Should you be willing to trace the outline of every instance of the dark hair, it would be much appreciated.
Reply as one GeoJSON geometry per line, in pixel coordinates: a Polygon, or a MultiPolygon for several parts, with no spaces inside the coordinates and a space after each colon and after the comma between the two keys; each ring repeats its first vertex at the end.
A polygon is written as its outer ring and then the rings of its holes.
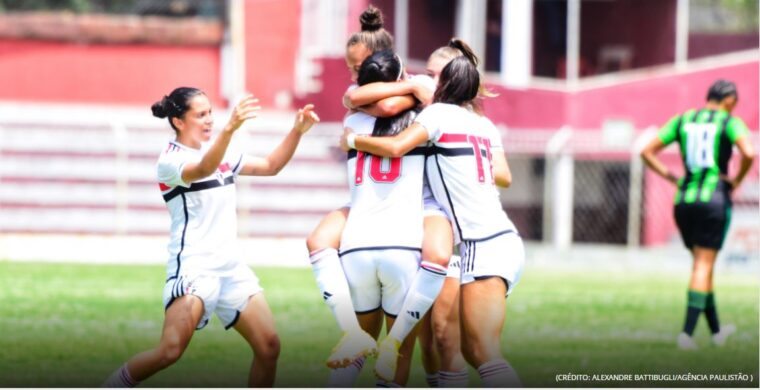
{"type": "Polygon", "coordinates": [[[377,8],[371,5],[360,15],[361,31],[353,34],[349,37],[346,47],[348,48],[359,43],[363,44],[373,53],[380,50],[392,50],[394,45],[393,38],[389,32],[383,26],[383,16],[381,11],[377,8]]]}
{"type": "Polygon", "coordinates": [[[172,118],[182,118],[185,113],[189,110],[189,101],[196,95],[204,94],[204,92],[199,89],[190,87],[180,87],[173,90],[170,94],[165,96],[159,101],[153,104],[151,108],[153,116],[160,118],[167,118],[171,127],[176,131],[177,129],[172,121],[172,118]]]}
{"type": "Polygon", "coordinates": [[[480,84],[480,76],[475,63],[466,55],[451,60],[443,69],[440,76],[438,85],[433,98],[433,102],[437,102],[461,105],[473,101],[478,95],[480,84]]]}
{"type": "MultiPolygon", "coordinates": [[[[374,53],[363,61],[358,73],[357,83],[361,86],[373,82],[390,82],[397,81],[402,70],[402,65],[400,59],[395,53],[390,50],[383,50],[374,53]]],[[[391,136],[397,134],[410,125],[415,117],[418,110],[412,109],[400,113],[392,117],[383,118],[381,117],[376,118],[372,135],[375,136],[391,136]]]]}
{"type": "Polygon", "coordinates": [[[738,100],[738,94],[736,86],[733,82],[723,79],[719,79],[712,84],[708,91],[706,99],[708,101],[715,101],[719,102],[726,98],[726,97],[733,96],[738,100]]]}

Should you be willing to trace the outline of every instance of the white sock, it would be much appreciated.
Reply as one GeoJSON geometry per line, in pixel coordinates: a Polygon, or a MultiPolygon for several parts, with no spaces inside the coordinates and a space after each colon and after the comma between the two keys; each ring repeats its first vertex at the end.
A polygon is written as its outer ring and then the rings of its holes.
{"type": "Polygon", "coordinates": [[[337,322],[340,329],[344,332],[359,329],[360,327],[354,311],[349,288],[338,254],[337,250],[333,248],[325,248],[310,255],[311,264],[318,287],[326,303],[331,310],[333,315],[337,322]]]}
{"type": "Polygon", "coordinates": [[[479,367],[477,369],[484,387],[522,387],[521,382],[516,372],[506,360],[501,359],[497,359],[485,363],[479,367]]]}
{"type": "Polygon", "coordinates": [[[468,370],[465,367],[463,370],[454,372],[450,371],[439,371],[439,387],[444,388],[467,388],[469,384],[468,370]]]}
{"type": "Polygon", "coordinates": [[[426,261],[422,261],[403,303],[400,311],[388,335],[394,338],[400,342],[411,332],[414,327],[430,308],[438,295],[441,289],[446,276],[446,268],[426,261]]]}
{"type": "Polygon", "coordinates": [[[126,363],[114,372],[109,377],[101,386],[105,388],[129,388],[136,387],[139,383],[138,381],[134,380],[130,374],[127,369],[127,365],[126,363]]]}
{"type": "Polygon", "coordinates": [[[430,374],[426,374],[426,381],[428,385],[428,387],[433,388],[439,387],[439,377],[438,372],[430,374]]]}
{"type": "Polygon", "coordinates": [[[343,368],[331,369],[327,385],[327,387],[354,387],[365,361],[364,357],[356,360],[350,365],[343,368]]]}

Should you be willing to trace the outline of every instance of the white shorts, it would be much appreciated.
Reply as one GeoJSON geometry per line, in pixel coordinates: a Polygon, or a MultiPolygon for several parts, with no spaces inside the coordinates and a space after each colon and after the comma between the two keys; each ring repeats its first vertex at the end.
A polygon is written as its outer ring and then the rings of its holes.
{"type": "Polygon", "coordinates": [[[434,216],[441,216],[445,218],[450,219],[441,205],[437,202],[427,186],[423,186],[423,217],[434,216]]]}
{"type": "Polygon", "coordinates": [[[404,300],[419,267],[421,255],[419,251],[404,249],[359,249],[341,255],[341,261],[349,286],[355,312],[359,314],[371,312],[381,308],[387,314],[394,317],[398,315],[404,300]]]}
{"type": "Polygon", "coordinates": [[[170,277],[166,282],[163,294],[163,300],[165,311],[175,299],[188,294],[197,296],[204,302],[204,313],[196,329],[201,329],[207,325],[213,312],[215,312],[227,330],[232,327],[247,304],[250,297],[262,291],[258,278],[248,266],[241,262],[230,272],[220,276],[212,272],[189,269],[182,269],[177,277],[170,277]]]}
{"type": "Polygon", "coordinates": [[[460,279],[461,275],[461,258],[457,255],[453,255],[450,260],[448,265],[446,277],[460,279]]]}
{"type": "Polygon", "coordinates": [[[520,237],[514,231],[502,234],[490,239],[482,241],[462,241],[459,246],[461,258],[461,284],[466,284],[481,279],[493,276],[501,277],[507,284],[507,294],[510,294],[519,281],[524,266],[525,258],[523,243],[520,237]]]}

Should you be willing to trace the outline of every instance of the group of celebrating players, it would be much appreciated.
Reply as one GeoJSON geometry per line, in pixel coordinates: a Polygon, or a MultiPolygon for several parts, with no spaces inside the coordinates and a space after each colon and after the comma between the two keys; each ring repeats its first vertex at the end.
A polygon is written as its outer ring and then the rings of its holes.
{"type": "MultiPolygon", "coordinates": [[[[518,375],[503,356],[501,341],[507,298],[520,280],[525,257],[521,237],[503,210],[497,186],[508,187],[512,181],[498,129],[483,115],[482,100],[490,96],[478,71],[478,59],[466,43],[456,38],[432,53],[427,63],[427,75],[408,75],[399,56],[393,52],[393,38],[383,27],[381,11],[371,6],[361,16],[362,30],[350,36],[346,46],[346,61],[354,83],[346,92],[343,102],[347,109],[340,146],[347,154],[348,183],[351,195],[349,204],[326,215],[306,242],[317,287],[344,334],[327,359],[330,387],[352,387],[368,357],[377,356],[374,371],[380,387],[395,387],[407,384],[415,340],[420,339],[423,363],[430,387],[468,387],[468,364],[477,370],[484,387],[520,387],[518,375]],[[384,319],[388,333],[379,338],[384,319]],[[451,256],[456,245],[459,256],[451,256]]],[[[197,88],[177,88],[151,107],[155,116],[167,119],[177,136],[161,154],[157,165],[159,185],[171,217],[170,254],[164,291],[165,319],[159,346],[132,357],[103,383],[109,387],[131,387],[179,360],[195,330],[204,327],[214,312],[227,328],[234,327],[250,345],[254,353],[248,385],[272,387],[281,346],[273,318],[257,278],[235,250],[236,231],[235,185],[238,175],[275,175],[290,161],[301,138],[319,119],[311,104],[299,110],[292,130],[266,158],[252,157],[235,150],[231,137],[245,121],[255,118],[260,107],[252,95],[233,108],[232,118],[212,141],[212,112],[208,97],[197,88]]]]}

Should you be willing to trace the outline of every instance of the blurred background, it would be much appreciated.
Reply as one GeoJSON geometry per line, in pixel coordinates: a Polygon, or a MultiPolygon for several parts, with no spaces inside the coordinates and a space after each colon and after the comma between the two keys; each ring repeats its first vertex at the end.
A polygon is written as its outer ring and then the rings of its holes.
{"type": "MultiPolygon", "coordinates": [[[[239,187],[240,236],[258,238],[304,238],[326,212],[340,206],[348,199],[342,155],[335,148],[344,111],[340,99],[350,81],[343,57],[347,35],[359,29],[358,16],[371,2],[366,0],[0,0],[0,258],[76,257],[83,249],[75,244],[65,257],[65,249],[33,244],[41,237],[67,241],[95,234],[97,243],[115,237],[157,239],[155,246],[127,245],[126,249],[148,248],[142,256],[161,260],[169,220],[154,178],[154,164],[162,145],[174,135],[165,122],[150,116],[149,106],[179,85],[195,86],[205,90],[217,108],[217,128],[227,119],[225,108],[248,90],[260,98],[266,110],[239,140],[251,154],[266,154],[290,126],[293,109],[307,102],[315,103],[323,121],[306,139],[288,168],[277,178],[244,179],[239,187]]],[[[758,53],[758,0],[375,0],[411,73],[422,73],[428,55],[455,35],[468,41],[483,60],[482,70],[498,97],[486,101],[486,114],[500,127],[515,181],[502,195],[503,205],[528,241],[557,249],[587,244],[634,248],[681,245],[672,217],[673,187],[642,168],[637,152],[670,117],[703,104],[708,86],[720,77],[737,83],[741,102],[734,113],[746,122],[758,146],[758,53]]],[[[760,244],[758,163],[735,197],[735,213],[725,255],[735,260],[757,259],[760,244]]],[[[663,157],[674,171],[683,172],[674,146],[663,157]]]]}

